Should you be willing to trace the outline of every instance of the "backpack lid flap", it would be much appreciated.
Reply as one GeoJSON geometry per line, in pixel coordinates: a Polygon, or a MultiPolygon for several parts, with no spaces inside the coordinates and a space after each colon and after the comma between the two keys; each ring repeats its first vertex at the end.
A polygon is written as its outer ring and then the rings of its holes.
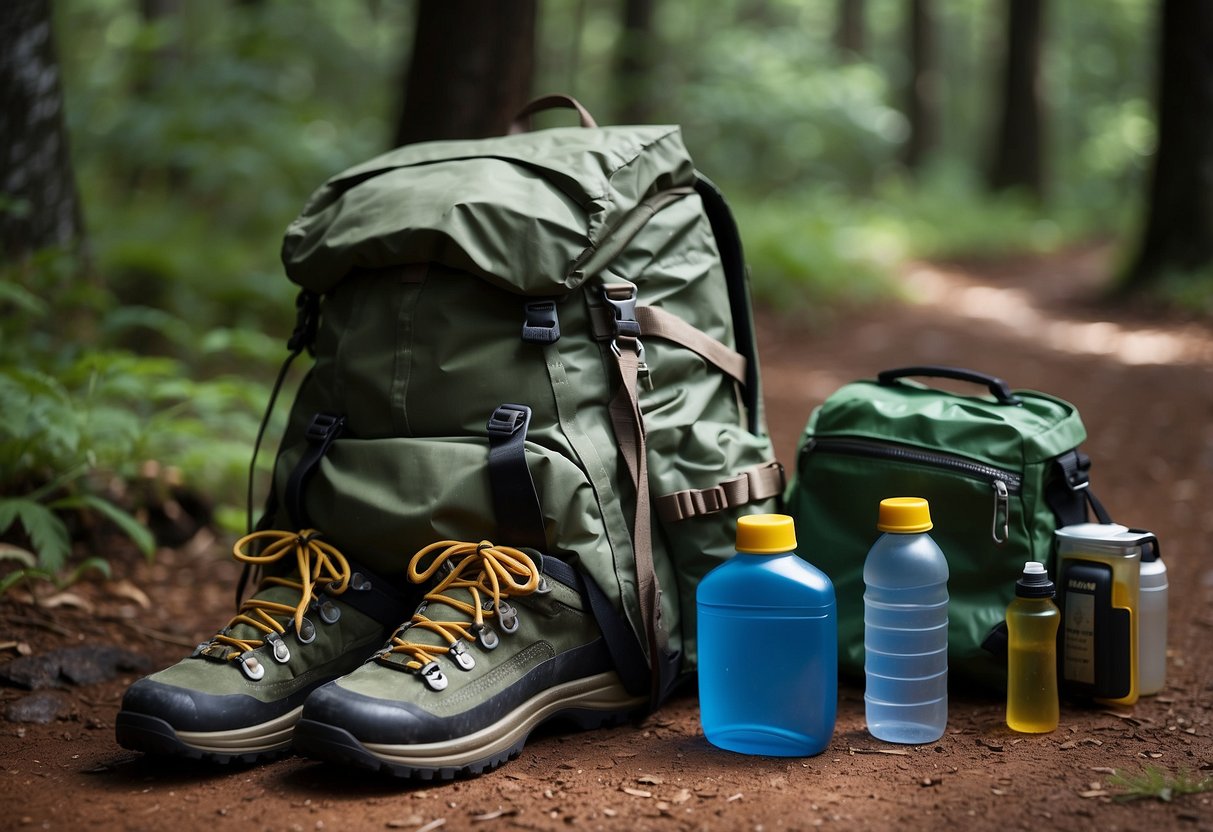
{"type": "Polygon", "coordinates": [[[694,184],[694,171],[677,126],[559,128],[488,139],[434,142],[405,146],[335,176],[317,190],[287,230],[281,255],[290,280],[313,292],[328,292],[353,268],[377,268],[419,262],[433,262],[472,273],[510,291],[539,296],[564,293],[586,278],[573,271],[573,264],[594,250],[638,203],[660,190],[694,184]]]}

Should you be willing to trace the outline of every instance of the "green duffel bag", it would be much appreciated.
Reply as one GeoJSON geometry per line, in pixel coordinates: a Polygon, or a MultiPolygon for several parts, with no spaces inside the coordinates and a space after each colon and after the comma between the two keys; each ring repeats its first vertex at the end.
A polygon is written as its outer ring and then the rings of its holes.
{"type": "Polygon", "coordinates": [[[949,667],[952,678],[1005,689],[1005,652],[998,650],[998,632],[1024,561],[1042,561],[1053,575],[1052,541],[1055,528],[1087,520],[1088,505],[1102,523],[1110,520],[1089,489],[1089,458],[1077,449],[1087,434],[1074,405],[1040,392],[1010,389],[1001,379],[971,370],[926,365],[885,371],[874,380],[857,381],[840,388],[812,413],[799,445],[796,470],[787,495],[788,511],[795,517],[800,538],[814,542],[804,555],[831,577],[837,594],[840,669],[862,676],[864,661],[863,565],[869,547],[880,534],[876,529],[879,500],[893,496],[921,496],[929,500],[934,527],[930,533],[945,553],[949,566],[949,667]],[[914,377],[957,379],[985,386],[991,395],[961,395],[907,380],[914,377]]]}

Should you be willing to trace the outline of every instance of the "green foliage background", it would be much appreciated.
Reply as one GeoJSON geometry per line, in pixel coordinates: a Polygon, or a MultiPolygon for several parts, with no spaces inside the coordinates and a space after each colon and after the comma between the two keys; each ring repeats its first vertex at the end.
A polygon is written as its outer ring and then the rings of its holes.
{"type": "MultiPolygon", "coordinates": [[[[184,0],[181,14],[148,23],[133,0],[59,0],[54,6],[73,158],[84,205],[95,279],[79,282],[71,258],[52,254],[2,272],[0,306],[9,321],[0,337],[0,388],[7,414],[0,435],[0,498],[50,503],[87,497],[124,510],[111,516],[150,550],[123,517],[142,510],[130,487],[150,461],[181,470],[186,486],[211,497],[229,531],[243,527],[244,479],[258,420],[293,321],[293,293],[277,261],[281,233],[313,189],[331,174],[388,148],[416,11],[413,3],[275,0],[247,4],[184,0]]],[[[906,4],[897,0],[868,0],[868,51],[845,61],[832,44],[835,2],[725,0],[716,4],[660,2],[656,24],[660,59],[651,79],[661,120],[680,123],[698,165],[730,194],[754,272],[756,294],[819,323],[821,309],[889,293],[889,271],[904,258],[1048,249],[1077,239],[1120,234],[1137,222],[1146,165],[1154,143],[1150,98],[1155,4],[1146,0],[1049,4],[1045,63],[1051,157],[1049,199],[1041,206],[1015,194],[992,198],[980,186],[996,109],[1004,4],[990,0],[935,3],[941,78],[942,129],[939,148],[927,168],[912,174],[898,162],[909,128],[902,111],[907,73],[906,4]]],[[[536,92],[570,91],[608,124],[624,94],[612,82],[621,4],[544,0],[541,11],[536,92]]],[[[67,553],[33,540],[35,559],[0,548],[24,566],[62,575],[67,553]]],[[[0,528],[23,526],[27,543],[39,522],[0,502],[0,528]]]]}

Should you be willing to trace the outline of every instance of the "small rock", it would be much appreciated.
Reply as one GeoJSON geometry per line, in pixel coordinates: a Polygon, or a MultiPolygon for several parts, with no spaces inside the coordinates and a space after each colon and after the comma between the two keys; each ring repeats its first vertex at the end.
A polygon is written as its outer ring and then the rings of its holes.
{"type": "Polygon", "coordinates": [[[7,721],[21,723],[47,724],[59,717],[70,713],[72,705],[70,699],[64,695],[52,692],[39,692],[24,697],[9,704],[5,711],[7,721]]]}
{"type": "Polygon", "coordinates": [[[0,667],[0,680],[19,687],[36,690],[73,684],[78,685],[91,684],[113,679],[123,672],[145,672],[151,669],[148,659],[131,651],[106,645],[64,648],[33,656],[19,657],[0,667]]]}

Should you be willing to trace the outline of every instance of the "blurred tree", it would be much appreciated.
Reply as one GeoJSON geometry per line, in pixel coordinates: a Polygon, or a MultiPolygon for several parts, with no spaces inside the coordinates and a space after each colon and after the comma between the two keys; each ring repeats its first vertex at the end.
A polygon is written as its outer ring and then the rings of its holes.
{"type": "Polygon", "coordinates": [[[1158,140],[1144,232],[1136,255],[1126,275],[1126,289],[1136,289],[1153,284],[1171,272],[1188,273],[1213,267],[1213,47],[1213,4],[1201,0],[1164,0],[1161,6],[1161,28],[1158,44],[1159,65],[1157,86],[1158,140]]]}
{"type": "MultiPolygon", "coordinates": [[[[146,50],[145,65],[137,75],[135,81],[136,92],[142,94],[153,88],[181,58],[180,39],[175,37],[167,38],[161,33],[151,48],[146,50]]],[[[153,26],[161,26],[172,23],[181,16],[183,9],[183,0],[139,0],[139,11],[144,23],[153,26]]]]}
{"type": "Polygon", "coordinates": [[[993,191],[1021,188],[1039,199],[1043,197],[1045,189],[1043,150],[1043,110],[1040,87],[1040,60],[1043,35],[1043,20],[1044,0],[1005,0],[1007,19],[1007,34],[1002,83],[1001,108],[988,184],[993,191]]]}
{"type": "Polygon", "coordinates": [[[936,60],[931,0],[912,0],[908,18],[909,40],[912,67],[907,92],[907,114],[910,127],[910,134],[904,150],[904,161],[909,168],[916,169],[921,167],[937,144],[940,106],[939,97],[940,80],[936,60]]]}
{"type": "Polygon", "coordinates": [[[6,0],[6,8],[0,16],[0,157],[3,161],[3,189],[0,193],[0,259],[14,260],[46,247],[64,247],[83,253],[84,227],[68,146],[59,66],[53,38],[50,0],[6,0]]]}
{"type": "Polygon", "coordinates": [[[418,3],[414,42],[405,80],[405,95],[394,142],[399,145],[427,140],[486,137],[505,134],[510,122],[530,96],[534,71],[536,0],[485,3],[478,0],[446,0],[418,3]]]}
{"type": "Polygon", "coordinates": [[[617,118],[621,124],[641,124],[650,122],[653,118],[654,109],[653,96],[653,78],[655,49],[653,23],[656,0],[624,0],[622,22],[616,59],[617,118]]]}
{"type": "Polygon", "coordinates": [[[837,20],[834,32],[834,44],[844,61],[860,59],[864,56],[866,43],[865,8],[865,0],[837,0],[837,20]]]}

